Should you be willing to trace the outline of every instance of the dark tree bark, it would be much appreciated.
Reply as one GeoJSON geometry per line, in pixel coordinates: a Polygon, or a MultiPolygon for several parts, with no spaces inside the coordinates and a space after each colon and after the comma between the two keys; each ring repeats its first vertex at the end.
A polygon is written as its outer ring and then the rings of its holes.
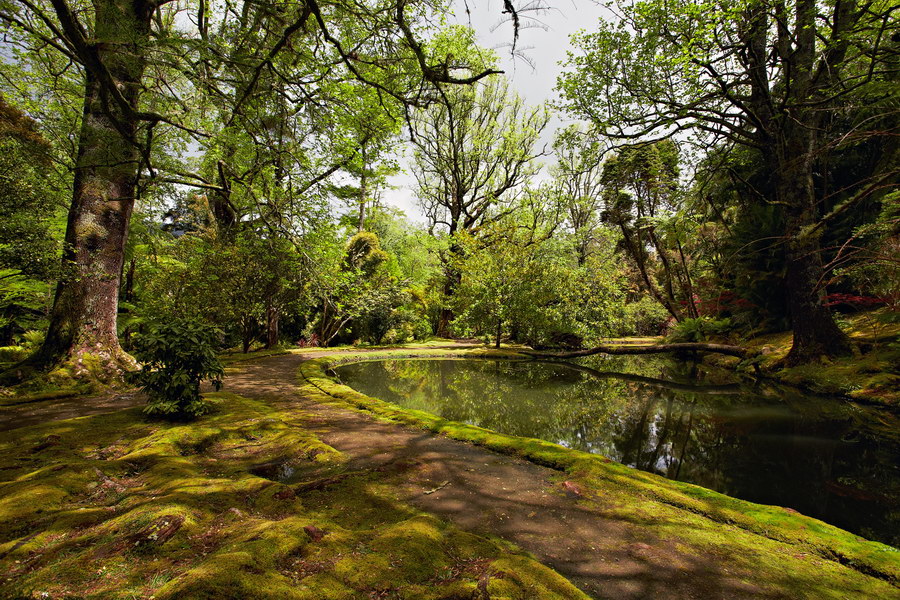
{"type": "Polygon", "coordinates": [[[819,235],[807,233],[818,220],[812,174],[812,158],[807,154],[791,161],[785,157],[777,192],[777,198],[787,206],[787,227],[785,243],[785,285],[793,334],[793,344],[785,360],[787,366],[810,362],[822,356],[839,356],[850,352],[850,340],[835,323],[831,310],[826,304],[826,293],[820,284],[824,277],[819,235]]]}
{"type": "MultiPolygon", "coordinates": [[[[72,202],[68,214],[62,274],[57,288],[45,342],[27,366],[42,369],[85,352],[100,356],[112,370],[132,362],[120,346],[116,328],[119,289],[129,224],[134,203],[140,156],[136,140],[139,122],[135,115],[145,66],[143,49],[149,38],[151,17],[154,6],[141,1],[105,0],[94,4],[96,13],[93,40],[82,49],[87,66],[82,126],[79,137],[72,202]]],[[[63,6],[56,8],[62,22],[66,19],[63,6]]]]}
{"type": "MultiPolygon", "coordinates": [[[[134,299],[134,280],[136,268],[136,262],[135,258],[131,258],[125,276],[125,281],[122,295],[123,301],[130,304],[134,299]]],[[[132,331],[130,325],[123,330],[123,346],[126,351],[130,351],[131,347],[131,337],[132,331]]]]}
{"type": "Polygon", "coordinates": [[[266,309],[266,341],[265,348],[268,349],[277,345],[279,341],[280,317],[280,308],[271,304],[266,309]]]}
{"type": "MultiPolygon", "coordinates": [[[[452,264],[444,263],[445,279],[443,289],[443,297],[445,302],[450,302],[456,297],[456,291],[461,284],[462,280],[462,276],[458,268],[452,264]]],[[[440,337],[448,338],[451,334],[450,329],[450,325],[454,317],[453,308],[446,306],[441,309],[436,334],[440,337]]],[[[449,250],[450,256],[457,256],[461,250],[455,243],[449,250]]]]}

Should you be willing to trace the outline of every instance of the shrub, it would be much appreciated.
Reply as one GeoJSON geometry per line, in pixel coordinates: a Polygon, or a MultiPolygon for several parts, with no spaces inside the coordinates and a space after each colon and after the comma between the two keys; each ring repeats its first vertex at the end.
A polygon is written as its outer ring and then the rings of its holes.
{"type": "Polygon", "coordinates": [[[147,324],[146,331],[137,338],[135,345],[135,356],[142,364],[141,370],[135,374],[137,382],[150,398],[144,412],[175,418],[193,418],[209,412],[209,407],[200,394],[200,382],[208,379],[216,390],[220,389],[224,372],[215,352],[216,342],[222,333],[216,329],[189,319],[175,319],[167,322],[152,322],[147,324]]]}
{"type": "Polygon", "coordinates": [[[731,320],[727,318],[723,319],[715,319],[707,317],[685,319],[675,325],[674,329],[666,339],[670,342],[706,342],[710,337],[719,336],[724,336],[734,331],[735,327],[731,320]]]}
{"type": "Polygon", "coordinates": [[[663,306],[651,297],[644,296],[637,302],[626,304],[624,310],[622,333],[626,335],[658,335],[664,330],[669,314],[663,306]]]}
{"type": "Polygon", "coordinates": [[[28,330],[22,334],[22,346],[29,351],[35,351],[43,344],[45,336],[45,331],[41,330],[28,330]]]}

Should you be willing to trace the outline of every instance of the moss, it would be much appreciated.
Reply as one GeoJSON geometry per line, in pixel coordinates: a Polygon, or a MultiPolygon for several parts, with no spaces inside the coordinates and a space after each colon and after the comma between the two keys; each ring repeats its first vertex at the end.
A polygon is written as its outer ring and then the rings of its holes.
{"type": "MultiPolygon", "coordinates": [[[[783,361],[792,347],[792,333],[788,331],[757,336],[743,341],[742,345],[761,355],[759,365],[765,377],[818,393],[841,396],[866,403],[894,407],[900,405],[900,342],[900,323],[882,323],[886,308],[847,316],[842,323],[842,329],[856,345],[853,355],[832,360],[824,359],[814,363],[790,368],[783,368],[783,361]]],[[[739,362],[726,356],[706,355],[703,362],[726,368],[740,368],[739,362]]]]}
{"type": "Polygon", "coordinates": [[[246,353],[240,352],[227,352],[219,355],[219,359],[222,364],[228,366],[245,361],[293,353],[291,348],[279,346],[274,348],[252,350],[246,353]]]}
{"type": "Polygon", "coordinates": [[[29,403],[73,397],[83,395],[88,392],[88,386],[80,386],[69,388],[50,390],[26,394],[19,394],[12,396],[0,398],[0,406],[10,406],[29,403]]]}
{"type": "MultiPolygon", "coordinates": [[[[301,470],[341,469],[346,458],[301,426],[307,415],[295,407],[274,407],[264,402],[222,392],[207,395],[215,411],[194,424],[175,426],[146,418],[138,409],[57,422],[0,433],[0,467],[5,477],[0,487],[0,562],[5,571],[0,598],[22,593],[46,593],[50,597],[193,599],[291,599],[360,598],[394,589],[395,597],[415,599],[450,598],[457,590],[475,590],[478,574],[473,572],[444,579],[445,567],[464,556],[493,561],[518,554],[502,543],[463,533],[398,501],[376,474],[353,476],[335,487],[298,496],[289,486],[251,473],[261,463],[286,460],[301,470]],[[180,523],[170,536],[160,535],[162,523],[180,523]],[[309,531],[325,533],[318,540],[309,531]]],[[[536,581],[563,581],[545,598],[585,598],[578,590],[527,556],[519,567],[536,581]]]]}
{"type": "MultiPolygon", "coordinates": [[[[603,457],[568,449],[550,442],[507,435],[460,423],[447,421],[429,413],[404,409],[364,395],[329,378],[325,371],[336,365],[362,359],[371,360],[409,356],[408,352],[398,351],[393,353],[354,354],[320,358],[302,363],[299,370],[305,393],[321,401],[334,402],[372,413],[384,419],[420,427],[454,438],[478,444],[499,452],[515,455],[564,472],[566,478],[577,482],[587,493],[587,501],[614,517],[641,523],[647,531],[663,539],[677,540],[688,554],[714,553],[729,556],[747,578],[766,581],[765,585],[791,597],[839,597],[843,594],[865,592],[875,597],[896,591],[894,587],[900,580],[900,562],[897,550],[883,544],[872,542],[814,519],[778,507],[761,505],[732,498],[698,486],[669,480],[656,475],[628,468],[603,457]]],[[[480,353],[468,351],[451,353],[455,356],[474,356],[480,353]]]]}
{"type": "Polygon", "coordinates": [[[83,351],[58,364],[48,372],[31,372],[22,383],[9,388],[0,388],[0,406],[112,391],[130,387],[124,378],[123,373],[136,369],[136,364],[133,358],[123,352],[115,356],[105,353],[95,353],[83,351]]]}

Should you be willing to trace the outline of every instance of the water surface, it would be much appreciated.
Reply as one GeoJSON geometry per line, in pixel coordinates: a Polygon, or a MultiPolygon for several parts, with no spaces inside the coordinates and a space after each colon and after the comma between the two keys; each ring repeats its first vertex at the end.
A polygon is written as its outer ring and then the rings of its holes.
{"type": "Polygon", "coordinates": [[[795,390],[737,382],[729,373],[704,372],[698,364],[657,357],[593,357],[576,363],[484,360],[414,359],[363,362],[335,368],[339,380],[363,393],[403,406],[505,433],[543,439],[583,451],[601,454],[624,464],[751,501],[788,507],[867,537],[900,547],[900,439],[897,416],[837,399],[804,394],[795,390]]]}

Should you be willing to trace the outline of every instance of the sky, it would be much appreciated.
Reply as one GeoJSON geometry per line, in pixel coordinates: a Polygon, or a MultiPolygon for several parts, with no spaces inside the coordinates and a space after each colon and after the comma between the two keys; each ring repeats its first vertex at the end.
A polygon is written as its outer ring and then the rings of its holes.
{"type": "MultiPolygon", "coordinates": [[[[480,45],[497,49],[501,58],[501,65],[513,88],[531,105],[556,99],[555,87],[560,62],[565,60],[571,34],[583,29],[590,31],[605,13],[605,9],[593,0],[548,0],[554,7],[538,15],[531,12],[534,27],[521,28],[517,48],[524,53],[534,66],[520,58],[511,58],[509,46],[513,38],[513,23],[504,21],[502,0],[468,0],[470,15],[466,14],[464,0],[454,0],[453,12],[456,23],[471,25],[476,32],[480,45]]],[[[414,179],[409,172],[393,177],[388,183],[397,189],[387,189],[383,195],[384,203],[402,209],[412,220],[423,221],[424,217],[416,203],[413,191],[414,179]]],[[[554,130],[562,126],[564,116],[555,115],[544,134],[540,143],[550,145],[554,130]]],[[[411,167],[408,150],[400,165],[408,171],[411,167]]],[[[521,6],[529,3],[525,0],[515,3],[521,6]]]]}

